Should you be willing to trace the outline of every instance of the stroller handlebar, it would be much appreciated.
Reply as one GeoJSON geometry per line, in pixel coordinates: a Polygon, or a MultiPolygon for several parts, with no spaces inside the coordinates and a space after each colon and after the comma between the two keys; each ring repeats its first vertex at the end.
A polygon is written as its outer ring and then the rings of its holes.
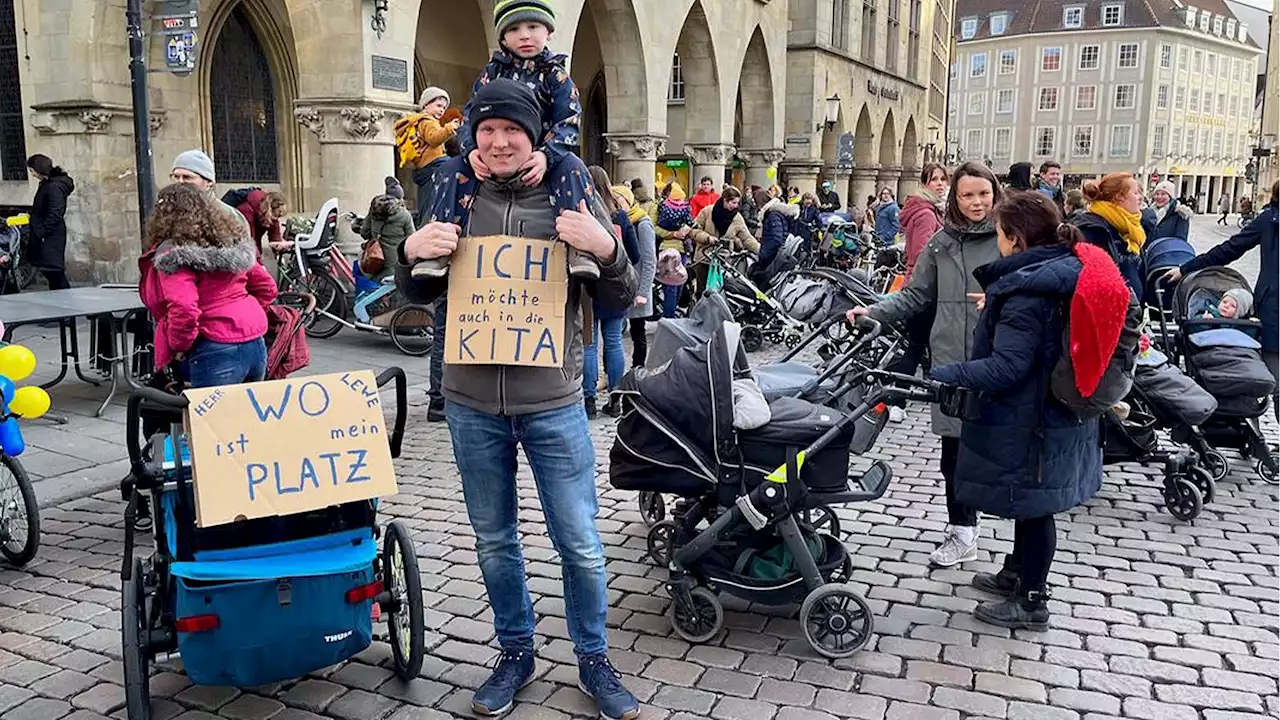
{"type": "Polygon", "coordinates": [[[400,455],[407,415],[407,382],[404,370],[397,366],[393,366],[376,375],[377,384],[380,388],[393,381],[395,382],[396,412],[392,434],[389,442],[392,457],[397,459],[400,455]]]}

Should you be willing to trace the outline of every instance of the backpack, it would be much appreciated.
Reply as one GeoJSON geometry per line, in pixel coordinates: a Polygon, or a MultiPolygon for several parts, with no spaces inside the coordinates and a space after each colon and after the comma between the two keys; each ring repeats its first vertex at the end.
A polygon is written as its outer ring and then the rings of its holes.
{"type": "Polygon", "coordinates": [[[262,189],[258,187],[247,187],[228,190],[222,197],[221,201],[232,208],[236,208],[247,200],[250,193],[262,189]]]}
{"type": "Polygon", "coordinates": [[[1070,409],[1081,419],[1100,417],[1128,395],[1133,385],[1143,318],[1140,305],[1131,293],[1122,329],[1115,349],[1101,379],[1092,395],[1084,397],[1076,387],[1076,377],[1070,354],[1070,302],[1063,304],[1063,316],[1067,319],[1063,329],[1063,354],[1050,372],[1050,390],[1054,398],[1070,409]]]}
{"type": "Polygon", "coordinates": [[[419,166],[428,146],[425,140],[419,133],[419,125],[423,114],[417,113],[408,115],[396,121],[394,128],[394,140],[400,160],[400,166],[419,166]]]}

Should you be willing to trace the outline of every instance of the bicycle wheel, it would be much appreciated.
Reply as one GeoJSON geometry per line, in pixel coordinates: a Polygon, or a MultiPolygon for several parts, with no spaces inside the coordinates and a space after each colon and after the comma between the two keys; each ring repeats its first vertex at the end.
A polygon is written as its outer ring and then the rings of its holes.
{"type": "Polygon", "coordinates": [[[434,322],[434,311],[430,307],[423,305],[406,305],[395,311],[388,325],[388,331],[394,344],[402,353],[412,356],[422,356],[430,353],[435,340],[434,322]]]}
{"type": "Polygon", "coordinates": [[[27,290],[35,280],[37,276],[37,270],[32,264],[24,259],[20,261],[15,271],[17,283],[20,290],[27,290]]]}
{"type": "Polygon", "coordinates": [[[307,336],[321,339],[331,337],[339,332],[343,326],[340,320],[347,316],[347,297],[340,284],[328,274],[313,271],[310,275],[296,282],[296,287],[314,296],[316,300],[316,308],[305,329],[307,336]]]}
{"type": "Polygon", "coordinates": [[[0,533],[0,554],[12,565],[22,567],[35,556],[39,543],[39,520],[37,500],[30,480],[20,461],[6,454],[0,454],[0,533]]]}

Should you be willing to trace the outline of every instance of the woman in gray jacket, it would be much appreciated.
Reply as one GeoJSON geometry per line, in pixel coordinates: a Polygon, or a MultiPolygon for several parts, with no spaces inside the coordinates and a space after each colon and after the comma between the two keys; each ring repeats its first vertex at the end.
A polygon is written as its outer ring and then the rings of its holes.
{"type": "Polygon", "coordinates": [[[657,236],[652,222],[645,208],[638,202],[630,186],[618,185],[612,188],[614,199],[621,208],[627,212],[628,218],[635,228],[637,236],[639,256],[636,266],[638,281],[638,289],[635,303],[629,312],[629,333],[633,345],[632,368],[643,366],[647,355],[647,345],[646,324],[648,319],[654,315],[653,295],[657,248],[657,236]]]}
{"type": "MultiPolygon", "coordinates": [[[[974,269],[999,259],[996,230],[990,214],[994,204],[1000,200],[1001,189],[992,172],[982,163],[968,162],[955,171],[941,230],[934,234],[920,254],[908,283],[902,290],[867,308],[855,308],[849,312],[851,322],[861,315],[868,315],[883,323],[901,325],[915,316],[937,308],[929,338],[929,350],[934,368],[968,360],[972,347],[972,336],[979,319],[976,298],[982,296],[983,288],[973,276],[974,269]]],[[[932,411],[932,431],[941,437],[940,469],[945,481],[949,528],[943,542],[930,556],[934,565],[947,567],[977,558],[978,519],[976,511],[956,502],[953,483],[959,448],[961,420],[944,416],[935,405],[932,411]]]]}

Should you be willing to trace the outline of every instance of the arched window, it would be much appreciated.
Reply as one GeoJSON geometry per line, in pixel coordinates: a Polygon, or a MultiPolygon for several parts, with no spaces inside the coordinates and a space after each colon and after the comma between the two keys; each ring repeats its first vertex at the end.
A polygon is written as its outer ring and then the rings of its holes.
{"type": "Polygon", "coordinates": [[[23,118],[23,106],[20,87],[19,62],[14,4],[13,0],[0,0],[0,181],[24,181],[28,178],[25,166],[26,152],[23,118]]]}
{"type": "Polygon", "coordinates": [[[210,90],[214,158],[220,183],[258,182],[275,183],[279,181],[279,172],[273,75],[264,50],[241,9],[237,7],[232,11],[217,39],[213,54],[210,90]]]}
{"type": "Polygon", "coordinates": [[[607,168],[607,140],[604,135],[608,132],[607,121],[607,97],[603,69],[593,80],[588,90],[582,119],[583,127],[583,137],[582,158],[585,164],[594,164],[607,168]]]}

